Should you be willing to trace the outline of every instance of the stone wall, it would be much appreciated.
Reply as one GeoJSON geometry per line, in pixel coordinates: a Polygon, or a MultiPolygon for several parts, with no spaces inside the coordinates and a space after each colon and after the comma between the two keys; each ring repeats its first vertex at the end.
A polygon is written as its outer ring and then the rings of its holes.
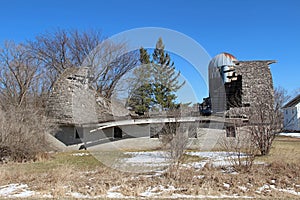
{"type": "Polygon", "coordinates": [[[236,76],[241,76],[241,107],[236,106],[232,106],[227,113],[229,115],[237,115],[241,113],[247,114],[247,109],[249,108],[258,106],[259,103],[263,102],[267,104],[272,108],[274,104],[274,96],[273,81],[269,65],[276,62],[274,61],[267,60],[265,61],[240,61],[236,62],[235,70],[236,76]]]}
{"type": "Polygon", "coordinates": [[[97,96],[96,91],[92,87],[90,83],[91,75],[90,77],[89,68],[83,67],[81,68],[68,68],[63,72],[55,83],[48,99],[47,108],[48,116],[53,119],[56,123],[63,124],[79,124],[96,123],[100,121],[107,121],[112,119],[111,109],[109,101],[102,97],[97,96]]]}

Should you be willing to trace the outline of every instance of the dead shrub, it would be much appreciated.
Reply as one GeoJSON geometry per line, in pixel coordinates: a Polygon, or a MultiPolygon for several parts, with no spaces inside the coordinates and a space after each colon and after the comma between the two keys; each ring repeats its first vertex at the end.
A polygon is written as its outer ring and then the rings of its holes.
{"type": "Polygon", "coordinates": [[[256,146],[252,139],[252,137],[247,128],[248,127],[238,127],[234,126],[236,133],[235,137],[221,137],[219,141],[218,142],[223,150],[227,152],[228,155],[228,159],[227,159],[235,171],[243,172],[248,171],[251,169],[254,161],[257,150],[256,146]]]}
{"type": "Polygon", "coordinates": [[[166,151],[168,156],[168,157],[172,163],[173,164],[178,165],[180,160],[184,154],[185,151],[188,145],[188,139],[187,128],[182,125],[175,119],[175,122],[173,122],[165,123],[161,130],[159,134],[159,138],[162,145],[162,149],[166,151]]]}
{"type": "MultiPolygon", "coordinates": [[[[55,128],[43,114],[43,112],[39,110],[27,107],[27,108],[12,106],[5,110],[0,110],[0,154],[1,160],[21,162],[34,161],[41,157],[41,153],[50,150],[50,148],[46,141],[45,134],[51,133],[55,128]]],[[[43,158],[47,158],[44,155],[43,158]]]]}

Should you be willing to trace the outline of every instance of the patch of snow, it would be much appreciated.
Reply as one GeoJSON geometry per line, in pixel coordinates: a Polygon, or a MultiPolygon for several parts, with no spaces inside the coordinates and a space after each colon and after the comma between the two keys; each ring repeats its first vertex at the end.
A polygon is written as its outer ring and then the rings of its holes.
{"type": "MultiPolygon", "coordinates": [[[[204,167],[206,164],[210,164],[216,167],[231,166],[232,164],[231,160],[240,157],[245,157],[246,155],[247,154],[232,152],[187,152],[186,155],[197,156],[205,159],[198,162],[194,162],[185,164],[182,164],[183,167],[200,169],[204,167]]],[[[152,151],[150,152],[126,152],[125,154],[129,155],[132,157],[122,159],[122,163],[130,164],[132,166],[159,167],[164,167],[169,165],[170,163],[168,159],[168,156],[166,152],[158,151],[152,151]]]]}
{"type": "Polygon", "coordinates": [[[111,187],[107,192],[106,197],[109,198],[125,198],[125,196],[119,192],[115,191],[117,190],[121,187],[119,186],[113,186],[115,187],[111,187]]]}
{"type": "Polygon", "coordinates": [[[230,184],[227,183],[223,183],[223,187],[229,189],[230,188],[230,184]]]}
{"type": "Polygon", "coordinates": [[[272,191],[270,189],[276,190],[277,191],[289,193],[295,195],[300,196],[300,192],[296,192],[293,188],[281,189],[275,187],[277,186],[273,185],[270,185],[266,184],[256,190],[258,191],[255,192],[260,194],[263,191],[268,191],[268,192],[272,191]]]}
{"type": "Polygon", "coordinates": [[[271,182],[273,184],[275,184],[276,180],[272,179],[271,182]]]}
{"type": "Polygon", "coordinates": [[[157,188],[148,187],[145,192],[140,193],[139,196],[144,197],[153,197],[161,194],[161,192],[159,192],[158,193],[157,188]]]}
{"type": "Polygon", "coordinates": [[[68,193],[74,198],[91,198],[91,196],[90,195],[86,195],[76,192],[70,192],[72,193],[68,193]]]}
{"type": "Polygon", "coordinates": [[[194,162],[186,164],[182,164],[183,167],[191,168],[190,167],[197,169],[200,169],[204,167],[208,162],[208,160],[204,160],[199,162],[194,162]]]}
{"type": "Polygon", "coordinates": [[[276,189],[276,186],[274,185],[270,185],[268,186],[272,189],[276,189]]]}
{"type": "Polygon", "coordinates": [[[244,186],[238,186],[239,189],[244,192],[248,191],[248,188],[244,186]]]}
{"type": "Polygon", "coordinates": [[[91,154],[89,153],[76,153],[72,154],[72,156],[89,156],[91,154]]]}
{"type": "Polygon", "coordinates": [[[54,198],[53,195],[49,194],[44,194],[40,197],[45,198],[54,198]]]}
{"type": "MultiPolygon", "coordinates": [[[[219,160],[224,160],[224,158],[233,157],[237,158],[240,155],[236,152],[187,152],[187,154],[193,156],[197,156],[205,158],[209,158],[219,160]]],[[[241,153],[240,156],[246,156],[246,154],[241,153]]]]}
{"type": "Polygon", "coordinates": [[[151,152],[125,152],[127,153],[124,153],[133,157],[127,158],[125,158],[122,160],[129,164],[134,165],[153,166],[165,166],[169,164],[167,161],[168,161],[167,156],[165,152],[158,151],[155,151],[151,152]]]}
{"type": "Polygon", "coordinates": [[[300,133],[279,133],[280,136],[284,136],[291,137],[300,138],[300,133]]]}
{"type": "Polygon", "coordinates": [[[271,187],[267,184],[264,185],[256,190],[255,192],[261,194],[261,192],[265,191],[270,192],[271,190],[270,191],[271,187]]]}
{"type": "Polygon", "coordinates": [[[267,163],[260,161],[254,161],[254,164],[259,165],[265,165],[267,163]]]}
{"type": "Polygon", "coordinates": [[[287,189],[276,189],[279,191],[289,193],[295,195],[300,196],[300,192],[297,192],[293,189],[289,188],[287,189]]]}
{"type": "Polygon", "coordinates": [[[11,198],[11,197],[20,198],[30,197],[36,194],[35,193],[35,192],[29,190],[27,184],[10,184],[8,185],[0,186],[0,196],[8,197],[11,198]]]}
{"type": "Polygon", "coordinates": [[[201,179],[205,178],[205,176],[203,175],[197,175],[199,176],[195,176],[192,178],[201,179]]]}
{"type": "Polygon", "coordinates": [[[231,166],[232,164],[232,162],[230,162],[230,159],[236,159],[239,157],[244,157],[247,155],[243,153],[240,154],[235,152],[187,152],[186,154],[193,156],[197,156],[202,158],[206,158],[206,160],[203,160],[197,163],[199,164],[194,167],[198,167],[202,168],[205,164],[211,163],[211,164],[216,167],[227,166],[231,166]]]}
{"type": "Polygon", "coordinates": [[[139,194],[139,196],[144,197],[160,197],[163,192],[178,191],[182,190],[182,188],[176,188],[173,186],[169,185],[167,186],[159,185],[155,187],[148,187],[146,191],[142,193],[139,194]]]}
{"type": "Polygon", "coordinates": [[[197,196],[191,195],[180,194],[174,193],[176,194],[171,194],[173,195],[167,198],[177,198],[192,199],[196,199],[194,198],[201,199],[216,199],[221,198],[221,199],[225,198],[229,198],[229,199],[233,198],[238,199],[243,199],[254,198],[249,196],[245,196],[231,195],[233,196],[225,195],[216,196],[210,195],[195,195],[197,196]]]}
{"type": "Polygon", "coordinates": [[[35,193],[34,191],[24,190],[26,191],[22,191],[21,193],[10,195],[12,197],[21,198],[30,197],[36,194],[35,193]]]}
{"type": "Polygon", "coordinates": [[[82,172],[85,174],[94,174],[98,172],[97,170],[91,170],[93,171],[88,171],[82,172]]]}

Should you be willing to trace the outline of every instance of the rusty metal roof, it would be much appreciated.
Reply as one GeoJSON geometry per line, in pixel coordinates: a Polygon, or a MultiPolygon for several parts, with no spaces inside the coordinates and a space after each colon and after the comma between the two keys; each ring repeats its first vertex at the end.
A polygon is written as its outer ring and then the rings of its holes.
{"type": "Polygon", "coordinates": [[[209,66],[210,67],[214,67],[229,66],[233,66],[235,65],[234,62],[237,61],[236,57],[231,54],[224,52],[222,53],[217,55],[210,61],[209,66]]]}

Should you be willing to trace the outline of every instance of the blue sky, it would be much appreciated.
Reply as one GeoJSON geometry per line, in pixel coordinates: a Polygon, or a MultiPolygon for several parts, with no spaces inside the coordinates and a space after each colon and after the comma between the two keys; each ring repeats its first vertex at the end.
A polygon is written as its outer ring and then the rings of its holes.
{"type": "MultiPolygon", "coordinates": [[[[182,33],[198,42],[207,52],[212,57],[221,52],[228,52],[236,56],[238,60],[251,60],[268,59],[279,61],[271,66],[275,86],[281,86],[291,92],[300,87],[299,81],[300,69],[299,61],[300,53],[300,1],[294,0],[174,0],[126,0],[50,0],[0,0],[0,44],[5,40],[13,40],[20,42],[33,38],[38,34],[58,28],[87,30],[88,29],[99,29],[108,37],[133,28],[150,27],[160,27],[174,30],[182,33]]],[[[198,99],[203,97],[207,94],[204,90],[198,94],[198,99]]],[[[179,61],[180,65],[187,64],[183,61],[179,61]]],[[[192,84],[196,84],[195,80],[191,80],[192,84]]]]}

